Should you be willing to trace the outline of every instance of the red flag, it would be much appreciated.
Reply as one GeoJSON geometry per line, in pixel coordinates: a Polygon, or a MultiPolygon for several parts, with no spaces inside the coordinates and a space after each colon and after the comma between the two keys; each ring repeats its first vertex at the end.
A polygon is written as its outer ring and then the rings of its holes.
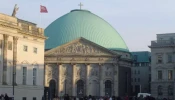
{"type": "Polygon", "coordinates": [[[40,5],[40,13],[48,13],[47,8],[44,6],[40,5]]]}

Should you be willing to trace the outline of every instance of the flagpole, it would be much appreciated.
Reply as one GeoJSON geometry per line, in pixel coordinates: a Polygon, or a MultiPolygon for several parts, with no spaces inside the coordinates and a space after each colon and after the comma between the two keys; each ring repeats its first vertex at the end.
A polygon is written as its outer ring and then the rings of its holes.
{"type": "MultiPolygon", "coordinates": [[[[39,16],[39,22],[41,28],[41,21],[42,23],[41,15],[41,11],[40,11],[39,16]]],[[[41,2],[40,4],[40,10],[41,10],[41,2]]]]}

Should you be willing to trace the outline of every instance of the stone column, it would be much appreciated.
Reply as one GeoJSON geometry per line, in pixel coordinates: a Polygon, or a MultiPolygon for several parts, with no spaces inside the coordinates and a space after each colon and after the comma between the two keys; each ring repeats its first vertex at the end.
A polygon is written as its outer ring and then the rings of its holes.
{"type": "Polygon", "coordinates": [[[89,94],[89,86],[88,88],[89,84],[89,79],[90,75],[89,72],[89,68],[90,64],[86,64],[86,93],[87,97],[89,94]]]}
{"type": "Polygon", "coordinates": [[[57,95],[58,97],[60,93],[59,89],[60,91],[59,87],[61,86],[59,86],[60,80],[59,75],[60,77],[59,73],[60,75],[60,68],[59,70],[60,64],[57,64],[58,73],[57,74],[57,81],[58,79],[57,84],[57,95]]]}
{"type": "Polygon", "coordinates": [[[16,84],[16,70],[17,56],[17,43],[18,37],[13,37],[13,76],[14,84],[16,84]]]}
{"type": "Polygon", "coordinates": [[[75,70],[76,64],[72,64],[72,96],[76,96],[76,90],[75,77],[75,70]]]}
{"type": "Polygon", "coordinates": [[[58,96],[62,96],[61,91],[62,93],[61,89],[61,85],[62,87],[61,83],[62,85],[61,81],[62,83],[61,78],[61,64],[57,64],[58,66],[58,96]]]}
{"type": "Polygon", "coordinates": [[[99,83],[100,87],[99,90],[100,96],[104,96],[103,91],[104,90],[103,83],[103,75],[102,68],[103,64],[99,63],[99,83]]]}
{"type": "Polygon", "coordinates": [[[7,85],[7,47],[8,43],[7,45],[8,41],[8,37],[10,37],[6,34],[3,34],[3,40],[4,38],[3,47],[3,85],[7,85]]]}

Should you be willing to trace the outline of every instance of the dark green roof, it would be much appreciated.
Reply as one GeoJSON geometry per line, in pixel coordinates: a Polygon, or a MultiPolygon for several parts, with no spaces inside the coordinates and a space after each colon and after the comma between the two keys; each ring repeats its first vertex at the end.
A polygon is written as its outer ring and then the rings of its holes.
{"type": "Polygon", "coordinates": [[[66,14],[52,22],[45,30],[45,36],[48,37],[45,44],[45,49],[51,49],[69,42],[71,41],[79,38],[82,37],[103,47],[108,48],[106,49],[117,50],[125,51],[129,52],[128,48],[126,44],[122,38],[116,30],[107,22],[101,18],[94,14],[89,11],[85,10],[81,10],[77,9],[79,10],[73,10],[69,13],[66,14]]]}
{"type": "Polygon", "coordinates": [[[134,62],[139,62],[137,63],[142,62],[150,62],[150,56],[151,58],[150,53],[151,52],[145,51],[140,51],[138,52],[131,52],[132,56],[134,62]],[[136,60],[134,56],[137,56],[137,58],[136,60]]]}

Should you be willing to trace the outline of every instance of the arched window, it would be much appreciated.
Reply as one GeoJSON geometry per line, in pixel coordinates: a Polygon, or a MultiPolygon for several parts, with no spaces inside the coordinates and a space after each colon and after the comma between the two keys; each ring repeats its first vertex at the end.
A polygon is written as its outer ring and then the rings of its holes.
{"type": "Polygon", "coordinates": [[[170,84],[168,87],[168,95],[172,96],[173,94],[173,88],[170,84]]]}
{"type": "Polygon", "coordinates": [[[162,88],[161,84],[160,86],[159,84],[157,91],[158,89],[158,95],[163,95],[162,88]]]}
{"type": "Polygon", "coordinates": [[[108,81],[105,81],[105,95],[107,96],[111,96],[112,94],[112,82],[110,80],[106,80],[108,81]]]}

